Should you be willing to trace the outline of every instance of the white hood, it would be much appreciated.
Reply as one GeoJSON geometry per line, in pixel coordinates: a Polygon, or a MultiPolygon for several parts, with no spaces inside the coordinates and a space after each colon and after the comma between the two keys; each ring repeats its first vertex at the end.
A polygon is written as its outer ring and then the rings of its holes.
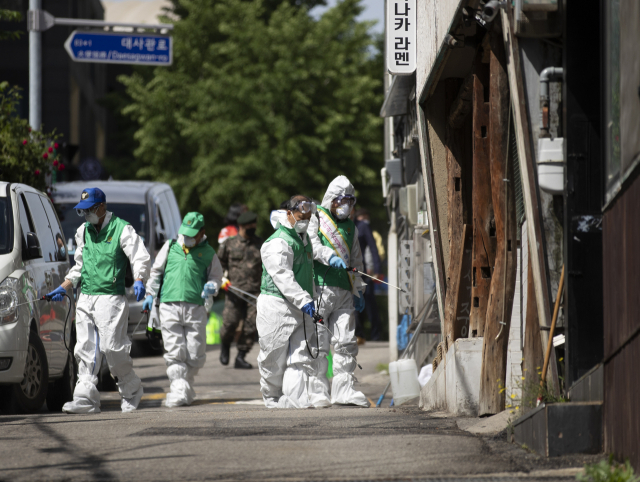
{"type": "Polygon", "coordinates": [[[271,212],[270,221],[274,229],[278,229],[279,225],[281,224],[286,227],[291,228],[290,222],[287,219],[287,210],[275,210],[271,212]]]}
{"type": "Polygon", "coordinates": [[[321,204],[322,207],[330,211],[332,200],[339,196],[348,194],[353,195],[355,194],[355,189],[346,176],[340,175],[333,180],[329,185],[326,191],[321,204]]]}

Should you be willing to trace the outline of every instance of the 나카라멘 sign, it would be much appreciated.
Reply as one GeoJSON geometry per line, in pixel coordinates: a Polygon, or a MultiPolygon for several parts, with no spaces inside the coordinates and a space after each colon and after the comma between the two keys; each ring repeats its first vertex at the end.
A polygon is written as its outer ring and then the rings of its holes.
{"type": "Polygon", "coordinates": [[[393,75],[409,75],[414,73],[416,69],[416,0],[387,0],[387,25],[386,32],[387,64],[388,72],[393,75]]]}
{"type": "Polygon", "coordinates": [[[168,36],[128,33],[112,33],[73,31],[65,43],[65,48],[73,60],[79,62],[108,63],[143,65],[168,66],[172,64],[172,51],[173,45],[172,38],[168,36]]]}

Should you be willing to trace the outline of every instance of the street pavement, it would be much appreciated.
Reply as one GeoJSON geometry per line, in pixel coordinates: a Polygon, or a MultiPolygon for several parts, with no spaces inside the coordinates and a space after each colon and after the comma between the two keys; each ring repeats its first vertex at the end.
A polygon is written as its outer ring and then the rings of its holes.
{"type": "MultiPolygon", "coordinates": [[[[333,407],[328,409],[287,410],[268,410],[261,404],[258,370],[237,370],[233,368],[234,347],[229,367],[220,366],[217,347],[209,347],[207,363],[196,378],[197,401],[191,406],[169,409],[162,404],[169,385],[162,356],[134,357],[135,370],[143,380],[145,395],[138,411],[127,414],[120,413],[118,392],[102,392],[102,413],[93,415],[50,414],[46,409],[35,415],[0,415],[0,481],[64,481],[97,480],[162,481],[191,480],[276,480],[280,481],[449,480],[572,480],[586,458],[573,457],[548,460],[507,442],[505,433],[493,437],[479,436],[459,430],[455,419],[442,414],[420,411],[416,402],[390,409],[391,392],[385,398],[382,408],[333,407]]],[[[358,360],[364,370],[358,370],[359,387],[374,403],[388,381],[387,373],[379,373],[379,364],[388,363],[388,343],[370,342],[361,348],[358,360]]],[[[256,346],[246,358],[255,365],[258,351],[256,346]]]]}

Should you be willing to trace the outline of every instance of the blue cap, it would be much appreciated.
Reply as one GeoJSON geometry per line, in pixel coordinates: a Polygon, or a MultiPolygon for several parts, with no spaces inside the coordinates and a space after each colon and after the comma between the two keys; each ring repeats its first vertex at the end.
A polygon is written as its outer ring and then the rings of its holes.
{"type": "Polygon", "coordinates": [[[92,207],[96,204],[101,203],[106,203],[106,197],[103,191],[98,188],[87,188],[82,192],[81,197],[81,201],[76,205],[74,209],[87,209],[92,207]]]}

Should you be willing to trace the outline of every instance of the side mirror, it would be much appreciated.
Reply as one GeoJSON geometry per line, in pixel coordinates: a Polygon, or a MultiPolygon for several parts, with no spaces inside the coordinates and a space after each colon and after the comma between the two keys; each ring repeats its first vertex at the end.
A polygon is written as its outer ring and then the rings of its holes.
{"type": "Polygon", "coordinates": [[[41,248],[38,237],[37,237],[36,233],[28,232],[26,236],[27,240],[27,259],[37,259],[43,257],[41,248]]]}
{"type": "Polygon", "coordinates": [[[166,241],[166,238],[164,233],[162,232],[156,232],[156,248],[160,250],[166,241]]]}

